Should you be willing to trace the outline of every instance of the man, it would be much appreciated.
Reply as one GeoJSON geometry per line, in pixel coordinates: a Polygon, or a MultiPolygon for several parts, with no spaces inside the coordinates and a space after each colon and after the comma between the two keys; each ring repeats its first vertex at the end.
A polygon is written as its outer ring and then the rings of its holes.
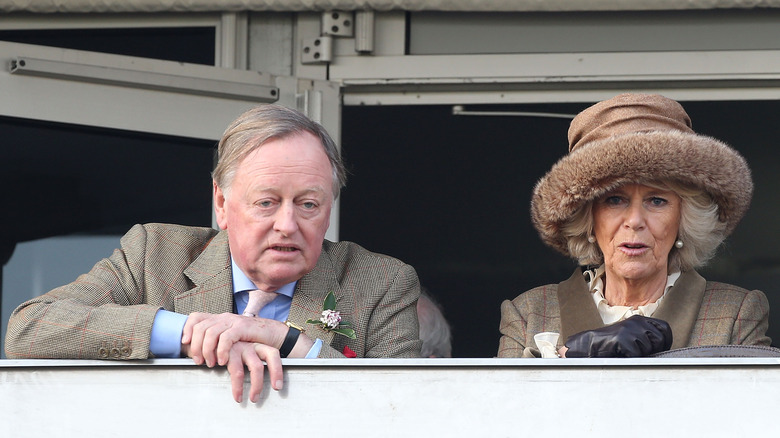
{"type": "Polygon", "coordinates": [[[422,340],[421,357],[428,358],[452,358],[451,328],[443,314],[441,306],[427,291],[425,288],[421,288],[421,294],[417,304],[417,309],[419,324],[420,339],[422,340]]]}
{"type": "Polygon", "coordinates": [[[242,401],[245,365],[250,371],[250,401],[257,402],[261,390],[265,360],[273,389],[281,390],[283,378],[280,357],[419,357],[420,347],[415,303],[419,295],[419,281],[413,268],[395,259],[369,252],[354,243],[324,241],[333,203],[346,179],[338,148],[324,129],[298,112],[274,105],[264,105],[244,113],[226,129],[218,147],[219,160],[212,177],[216,219],[221,230],[164,224],[135,225],[121,240],[121,247],[75,281],[20,305],[10,317],[5,350],[9,358],[145,359],[152,357],[191,357],[198,364],[228,366],[235,400],[242,401]],[[335,300],[335,313],[356,332],[353,340],[320,323],[324,302],[331,291],[335,300]]]}

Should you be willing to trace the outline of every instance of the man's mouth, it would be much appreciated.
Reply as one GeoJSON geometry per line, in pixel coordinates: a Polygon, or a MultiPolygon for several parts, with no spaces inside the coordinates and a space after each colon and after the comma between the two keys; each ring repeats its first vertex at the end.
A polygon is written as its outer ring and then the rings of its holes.
{"type": "Polygon", "coordinates": [[[271,248],[274,250],[284,252],[293,252],[298,250],[298,249],[294,247],[284,246],[272,246],[271,248]]]}

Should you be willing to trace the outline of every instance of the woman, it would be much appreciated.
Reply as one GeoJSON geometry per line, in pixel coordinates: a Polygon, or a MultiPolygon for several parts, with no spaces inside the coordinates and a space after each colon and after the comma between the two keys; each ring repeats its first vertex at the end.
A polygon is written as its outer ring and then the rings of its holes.
{"type": "Polygon", "coordinates": [[[735,150],[718,140],[694,133],[689,117],[679,103],[659,95],[624,94],[589,107],[574,118],[569,129],[569,152],[535,185],[531,206],[533,223],[545,243],[578,261],[583,267],[562,283],[535,288],[501,305],[499,357],[564,357],[645,356],[672,348],[707,345],[768,345],[768,301],[762,292],[704,280],[694,269],[708,262],[721,242],[731,233],[749,206],[753,187],[749,167],[735,150]]]}

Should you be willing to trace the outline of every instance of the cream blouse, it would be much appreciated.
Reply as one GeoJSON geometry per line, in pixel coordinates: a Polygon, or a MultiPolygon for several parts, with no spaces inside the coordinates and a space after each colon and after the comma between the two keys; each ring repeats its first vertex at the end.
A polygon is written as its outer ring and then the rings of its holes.
{"type": "Polygon", "coordinates": [[[662,295],[654,302],[639,306],[635,309],[628,306],[612,306],[608,304],[603,292],[604,284],[603,279],[606,267],[602,265],[598,268],[591,271],[586,271],[582,274],[586,277],[594,301],[597,306],[600,315],[605,325],[609,325],[637,314],[649,317],[653,314],[663,299],[666,293],[674,284],[681,274],[679,271],[668,275],[666,286],[662,295]]]}

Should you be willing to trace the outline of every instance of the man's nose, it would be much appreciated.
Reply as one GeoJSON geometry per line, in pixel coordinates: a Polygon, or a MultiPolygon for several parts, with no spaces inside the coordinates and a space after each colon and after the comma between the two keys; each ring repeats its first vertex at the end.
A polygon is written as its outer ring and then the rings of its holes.
{"type": "Polygon", "coordinates": [[[275,216],[274,226],[274,230],[279,232],[285,236],[289,236],[296,232],[298,229],[295,207],[292,203],[282,203],[275,216]]]}

